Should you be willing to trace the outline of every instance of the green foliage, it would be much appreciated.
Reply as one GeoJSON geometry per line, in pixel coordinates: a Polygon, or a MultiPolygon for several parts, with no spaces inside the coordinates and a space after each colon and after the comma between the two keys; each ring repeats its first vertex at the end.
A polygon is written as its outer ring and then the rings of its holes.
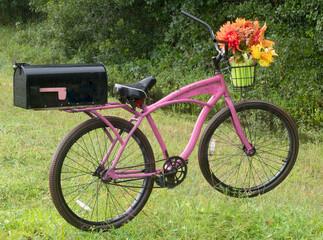
{"type": "MultiPolygon", "coordinates": [[[[108,83],[112,86],[115,81],[131,82],[150,75],[156,76],[158,83],[153,95],[155,100],[179,87],[197,80],[202,77],[208,77],[212,71],[211,58],[215,53],[207,28],[179,13],[182,9],[209,23],[216,32],[223,23],[241,17],[254,20],[258,18],[262,25],[267,23],[266,38],[276,42],[275,49],[279,56],[269,68],[257,68],[257,89],[249,96],[269,100],[285,108],[300,124],[311,127],[321,128],[323,123],[322,75],[323,45],[323,19],[322,14],[323,0],[314,1],[300,0],[275,0],[225,1],[215,0],[202,1],[198,0],[182,1],[147,0],[115,0],[111,1],[97,0],[63,1],[29,0],[33,10],[40,11],[47,17],[47,21],[29,29],[19,28],[19,40],[20,44],[31,42],[47,49],[53,53],[53,59],[45,62],[92,62],[103,61],[110,70],[108,83]]],[[[190,106],[180,106],[177,110],[195,113],[195,109],[190,106]]],[[[39,62],[32,57],[28,57],[34,62],[39,62]]],[[[0,4],[8,3],[0,0],[0,4]]]]}
{"type": "Polygon", "coordinates": [[[24,26],[24,27],[19,26],[13,29],[8,27],[0,27],[0,71],[12,75],[12,68],[14,61],[21,62],[26,62],[32,64],[42,64],[65,63],[70,60],[65,58],[59,48],[55,47],[55,42],[48,41],[49,35],[48,38],[44,38],[39,34],[35,34],[36,30],[38,33],[43,32],[45,36],[47,32],[47,26],[42,23],[42,24],[24,26]]]}
{"type": "Polygon", "coordinates": [[[32,11],[29,5],[30,0],[0,0],[0,25],[11,24],[11,25],[18,24],[18,25],[30,19],[34,19],[38,17],[38,15],[36,12],[32,11]]]}
{"type": "MultiPolygon", "coordinates": [[[[157,10],[155,5],[153,6],[148,4],[144,1],[111,1],[97,0],[95,1],[85,0],[79,1],[48,1],[45,7],[42,0],[41,10],[48,15],[48,23],[54,35],[54,41],[57,41],[67,57],[71,58],[75,57],[84,62],[92,62],[96,59],[106,59],[104,61],[123,62],[134,57],[143,57],[153,50],[159,37],[164,32],[154,30],[159,23],[155,22],[154,14],[157,10]]],[[[37,2],[32,3],[37,5],[37,2]]]]}

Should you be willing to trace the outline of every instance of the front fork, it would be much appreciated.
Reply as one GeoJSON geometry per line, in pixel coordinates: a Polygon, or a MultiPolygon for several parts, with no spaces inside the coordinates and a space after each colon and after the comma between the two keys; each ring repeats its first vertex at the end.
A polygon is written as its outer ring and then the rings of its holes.
{"type": "Polygon", "coordinates": [[[255,150],[254,148],[249,142],[246,137],[241,125],[234,106],[230,97],[225,97],[225,102],[227,107],[230,109],[231,115],[230,119],[233,126],[240,140],[244,147],[243,149],[245,152],[247,156],[252,156],[255,154],[255,150]]]}

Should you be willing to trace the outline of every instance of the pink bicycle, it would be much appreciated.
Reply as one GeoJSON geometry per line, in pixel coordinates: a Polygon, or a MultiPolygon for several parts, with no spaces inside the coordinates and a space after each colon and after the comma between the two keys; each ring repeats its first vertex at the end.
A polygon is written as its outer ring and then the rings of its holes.
{"type": "Polygon", "coordinates": [[[297,158],[299,142],[297,128],[291,117],[279,107],[269,102],[258,100],[247,100],[233,104],[218,64],[222,59],[226,60],[226,51],[222,52],[219,48],[212,30],[208,24],[187,13],[182,13],[207,26],[218,54],[213,60],[217,72],[214,77],[196,82],[179,89],[155,103],[148,106],[144,103],[148,92],[156,82],[153,76],[131,84],[115,84],[116,93],[120,96],[121,103],[108,103],[103,106],[69,110],[66,112],[83,112],[91,118],[76,127],[62,140],[56,151],[51,164],[49,181],[51,195],[56,208],[66,221],[78,228],[87,231],[120,227],[135,217],[145,205],[156,183],[158,187],[174,188],[183,182],[187,173],[188,159],[198,140],[204,122],[209,112],[222,96],[227,107],[218,112],[207,125],[199,141],[198,156],[200,169],[208,183],[218,191],[233,197],[253,197],[270,191],[283,181],[291,170],[297,158]],[[193,103],[203,106],[187,146],[179,156],[169,156],[164,142],[150,114],[161,107],[177,103],[193,103]],[[139,127],[145,117],[146,118],[161,148],[164,159],[156,161],[151,145],[139,127]],[[132,118],[127,120],[116,117],[104,117],[96,111],[113,108],[121,108],[133,114],[132,118]],[[207,102],[196,100],[191,97],[207,93],[211,96],[207,102]],[[163,166],[156,169],[156,162],[163,161],[163,166]],[[142,110],[137,112],[136,107],[142,110]]]}

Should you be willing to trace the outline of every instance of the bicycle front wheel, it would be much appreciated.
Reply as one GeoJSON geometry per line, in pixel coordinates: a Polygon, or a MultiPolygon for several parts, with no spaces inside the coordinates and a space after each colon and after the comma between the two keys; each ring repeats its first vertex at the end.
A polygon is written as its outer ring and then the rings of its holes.
{"type": "MultiPolygon", "coordinates": [[[[102,168],[101,174],[95,173],[109,148],[116,140],[116,138],[111,129],[100,119],[91,119],[76,127],[65,137],[57,149],[53,158],[50,170],[49,182],[51,195],[54,203],[58,211],[65,220],[77,228],[88,231],[97,230],[107,230],[111,228],[118,228],[135,217],[142,209],[150,196],[152,189],[154,183],[152,177],[119,179],[115,181],[104,181],[101,179],[105,172],[102,168]]],[[[116,168],[119,168],[127,170],[142,169],[141,173],[145,173],[154,172],[155,168],[153,152],[147,139],[141,131],[137,129],[132,136],[124,150],[116,168]]],[[[123,139],[131,130],[133,125],[125,120],[114,117],[107,117],[108,121],[114,126],[123,139]]],[[[112,151],[106,165],[106,169],[110,166],[121,146],[118,141],[112,151]]]]}
{"type": "Polygon", "coordinates": [[[268,192],[274,188],[284,180],[291,170],[297,158],[299,144],[297,128],[291,117],[279,107],[271,103],[259,100],[248,100],[234,104],[242,128],[249,142],[255,150],[254,156],[247,156],[245,152],[245,147],[241,142],[231,122],[231,113],[229,109],[225,108],[218,113],[210,122],[207,126],[201,138],[199,149],[199,164],[202,172],[209,184],[219,191],[230,196],[237,197],[253,197],[268,192]]]}

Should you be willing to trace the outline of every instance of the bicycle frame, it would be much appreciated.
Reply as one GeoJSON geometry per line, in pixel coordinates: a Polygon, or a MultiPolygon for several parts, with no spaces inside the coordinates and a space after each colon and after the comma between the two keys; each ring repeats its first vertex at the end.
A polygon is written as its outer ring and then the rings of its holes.
{"type": "Polygon", "coordinates": [[[142,173],[142,169],[134,170],[117,171],[116,166],[128,141],[132,135],[140,125],[143,119],[146,118],[160,146],[165,159],[169,158],[166,146],[151,116],[151,113],[160,108],[169,105],[179,103],[192,103],[201,105],[203,108],[199,115],[188,143],[185,149],[180,155],[182,159],[187,160],[196,145],[198,139],[204,122],[208,114],[219,99],[223,96],[225,101],[226,106],[228,106],[232,114],[231,121],[236,132],[240,139],[242,144],[246,147],[246,154],[253,150],[252,146],[249,143],[242,129],[233,104],[229,95],[225,82],[221,73],[219,73],[214,77],[210,78],[193,83],[179,89],[153,104],[147,106],[143,103],[141,106],[142,110],[141,112],[136,111],[125,104],[117,103],[109,103],[103,106],[69,110],[64,110],[68,112],[84,112],[92,118],[98,117],[112,130],[115,135],[114,139],[109,132],[105,131],[112,143],[101,163],[99,167],[103,168],[110,155],[112,150],[118,141],[120,142],[121,146],[111,166],[106,172],[102,179],[105,180],[114,180],[124,178],[140,178],[149,177],[157,173],[161,172],[161,168],[152,173],[142,173]],[[134,126],[125,139],[123,140],[120,135],[110,122],[100,114],[96,110],[112,109],[110,108],[122,108],[134,115],[129,121],[132,122],[136,122],[134,126]],[[192,97],[203,94],[210,94],[211,96],[207,102],[191,99],[192,97]]]}

